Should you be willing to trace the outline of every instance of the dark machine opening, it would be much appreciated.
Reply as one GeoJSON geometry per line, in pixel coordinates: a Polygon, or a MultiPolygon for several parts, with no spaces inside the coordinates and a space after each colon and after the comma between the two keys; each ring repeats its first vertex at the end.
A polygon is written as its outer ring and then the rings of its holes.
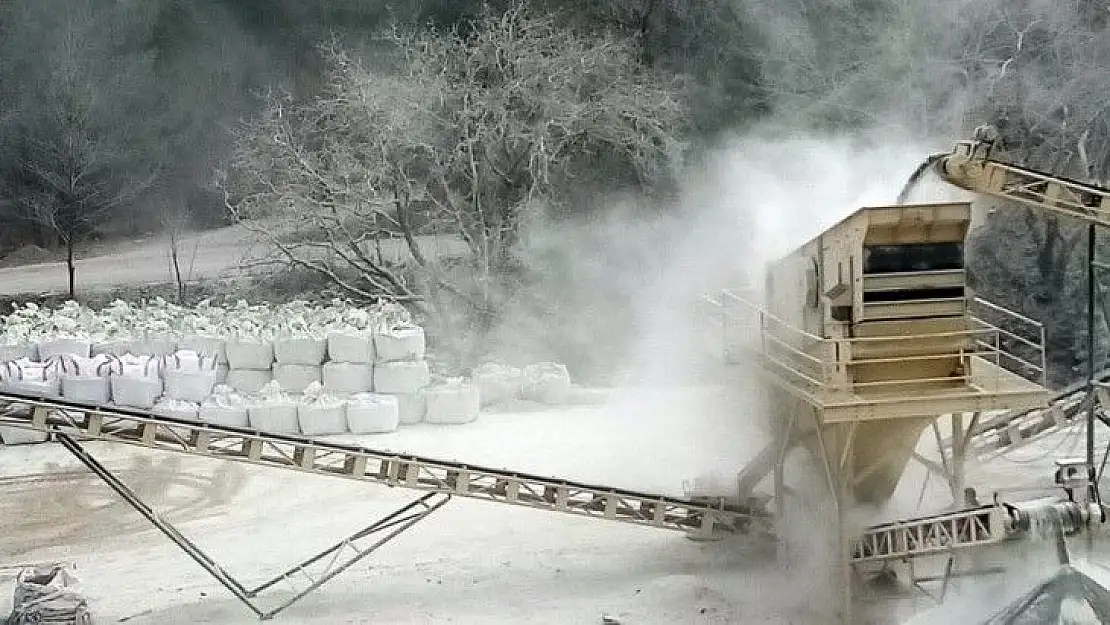
{"type": "Polygon", "coordinates": [[[898,273],[964,269],[963,242],[945,242],[899,245],[883,245],[865,246],[863,274],[898,273]]]}
{"type": "Polygon", "coordinates": [[[890,291],[864,292],[863,298],[864,303],[877,302],[889,302],[940,299],[955,299],[964,297],[964,289],[960,287],[945,287],[943,288],[927,288],[890,291]]]}

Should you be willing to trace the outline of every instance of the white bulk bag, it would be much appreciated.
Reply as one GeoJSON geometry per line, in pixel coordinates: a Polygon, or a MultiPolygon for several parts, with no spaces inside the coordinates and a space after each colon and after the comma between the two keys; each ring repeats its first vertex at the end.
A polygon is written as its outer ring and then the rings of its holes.
{"type": "Polygon", "coordinates": [[[61,379],[61,395],[71,401],[96,405],[103,405],[109,403],[111,396],[111,389],[109,377],[82,377],[70,375],[63,375],[61,379]]]}
{"type": "Polygon", "coordinates": [[[126,354],[116,359],[115,369],[118,374],[125,377],[146,378],[160,378],[161,372],[161,361],[149,355],[142,355],[126,354]]]}
{"type": "Polygon", "coordinates": [[[118,361],[105,354],[98,354],[91,357],[85,357],[70,355],[63,357],[59,360],[62,375],[77,378],[85,378],[106,377],[118,367],[118,361]]]}
{"type": "Polygon", "coordinates": [[[276,363],[273,369],[273,380],[277,382],[281,388],[290,393],[302,393],[312,382],[322,382],[322,368],[318,365],[290,364],[276,363]]]}
{"type": "Polygon", "coordinates": [[[426,405],[425,422],[433,424],[460,424],[472,422],[477,419],[480,408],[480,401],[478,389],[472,385],[456,381],[444,385],[430,387],[424,390],[426,405]]]}
{"type": "Polygon", "coordinates": [[[272,381],[272,373],[269,369],[263,370],[229,369],[226,374],[224,383],[239,392],[246,394],[251,394],[259,392],[265,385],[272,381]]]}
{"type": "Polygon", "coordinates": [[[327,356],[331,362],[371,364],[375,361],[375,350],[373,338],[369,335],[365,336],[347,332],[335,332],[327,335],[327,356]]]}
{"type": "Polygon", "coordinates": [[[132,341],[131,348],[132,353],[144,355],[150,355],[158,357],[162,357],[173,353],[178,350],[177,338],[169,335],[151,335],[140,340],[132,341]]]}
{"type": "Polygon", "coordinates": [[[231,340],[225,343],[225,349],[230,369],[261,370],[269,370],[274,362],[274,354],[273,343],[269,341],[235,340],[231,340]]]}
{"type": "Polygon", "coordinates": [[[274,381],[265,386],[257,397],[250,399],[247,404],[249,424],[251,428],[263,432],[283,434],[294,434],[299,433],[299,426],[297,404],[294,400],[284,393],[278,382],[274,381]]]}
{"type": "MultiPolygon", "coordinates": [[[[168,399],[162,399],[150,409],[153,415],[193,422],[199,422],[199,403],[168,399]]],[[[188,428],[181,427],[167,426],[173,432],[178,436],[184,438],[190,435],[190,431],[188,428]]]]}
{"type": "Polygon", "coordinates": [[[369,393],[357,393],[346,400],[346,416],[349,431],[353,434],[365,434],[386,433],[395,431],[400,421],[400,411],[398,399],[394,396],[369,393]]]}
{"type": "Polygon", "coordinates": [[[105,355],[119,357],[133,353],[133,345],[130,340],[122,339],[112,339],[94,343],[91,348],[91,352],[93,356],[100,355],[105,355]]]}
{"type": "Polygon", "coordinates": [[[373,384],[374,366],[370,364],[362,364],[346,362],[328,362],[322,368],[322,382],[325,389],[330,392],[338,394],[348,394],[369,392],[373,390],[373,384]]]}
{"type": "Polygon", "coordinates": [[[521,370],[514,367],[504,366],[492,363],[487,363],[474,370],[471,377],[472,382],[478,389],[482,407],[499,404],[521,396],[523,380],[523,375],[521,370]]]}
{"type": "Polygon", "coordinates": [[[5,445],[17,445],[41,443],[46,442],[48,438],[48,434],[43,431],[10,426],[0,426],[0,440],[5,445]]]}
{"type": "Polygon", "coordinates": [[[199,410],[199,417],[202,422],[223,426],[241,428],[248,428],[250,425],[247,408],[245,401],[229,387],[222,386],[202,403],[199,410]]]}
{"type": "Polygon", "coordinates": [[[150,411],[153,415],[194,422],[199,422],[199,411],[200,407],[198,403],[164,398],[154,404],[150,411]]]}
{"type": "Polygon", "coordinates": [[[89,357],[91,353],[91,343],[87,340],[68,338],[55,338],[53,339],[46,339],[38,341],[38,352],[40,360],[45,361],[58,357],[69,355],[75,355],[85,357],[89,357]]]}
{"type": "Polygon", "coordinates": [[[262,432],[278,434],[300,434],[298,408],[295,402],[291,401],[287,404],[253,404],[248,407],[248,421],[250,427],[262,432]]]}
{"type": "Polygon", "coordinates": [[[191,351],[204,356],[214,357],[217,363],[222,364],[227,363],[227,357],[224,340],[216,337],[196,335],[187,335],[178,340],[178,350],[184,350],[191,351]]]}
{"type": "Polygon", "coordinates": [[[0,364],[0,386],[14,394],[26,395],[37,397],[56,397],[60,395],[61,386],[60,377],[60,368],[57,360],[52,360],[48,362],[36,362],[26,359],[0,364]]]}
{"type": "Polygon", "coordinates": [[[23,359],[28,359],[33,360],[37,358],[37,349],[35,343],[16,343],[12,344],[0,344],[0,363],[8,362],[23,359]]]}
{"type": "Polygon", "coordinates": [[[21,380],[15,380],[7,382],[4,386],[5,391],[15,395],[22,395],[30,397],[56,398],[60,396],[61,388],[61,383],[59,378],[51,378],[44,380],[33,379],[21,380]]]}
{"type": "Polygon", "coordinates": [[[143,409],[150,409],[154,407],[163,390],[163,383],[160,377],[143,377],[120,375],[112,375],[110,379],[110,385],[112,401],[119,406],[143,409]]]}
{"type": "Polygon", "coordinates": [[[412,394],[403,394],[393,395],[397,398],[399,411],[399,422],[403,425],[413,425],[421,422],[425,419],[427,404],[423,390],[412,394]]]}
{"type": "Polygon", "coordinates": [[[216,370],[207,370],[194,373],[187,373],[176,371],[165,371],[164,376],[164,393],[167,398],[171,399],[194,402],[201,402],[211,395],[216,384],[216,370]]]}
{"type": "Polygon", "coordinates": [[[378,363],[374,368],[374,392],[390,394],[411,394],[429,385],[431,379],[429,366],[426,361],[398,361],[378,363]]]}
{"type": "Polygon", "coordinates": [[[347,420],[345,412],[345,402],[338,398],[325,392],[323,386],[318,383],[314,383],[306,389],[304,394],[298,403],[298,416],[299,428],[303,434],[310,436],[341,434],[347,432],[347,420]]]}
{"type": "Polygon", "coordinates": [[[549,404],[559,404],[567,401],[571,388],[571,381],[567,369],[564,365],[552,363],[541,363],[524,367],[523,375],[522,395],[524,399],[549,404]]]}
{"type": "Polygon", "coordinates": [[[327,341],[322,339],[303,337],[289,337],[277,339],[273,342],[275,358],[278,363],[294,365],[320,365],[327,359],[327,341]]]}
{"type": "Polygon", "coordinates": [[[425,336],[423,328],[416,326],[395,326],[387,328],[379,328],[373,335],[377,362],[416,360],[423,359],[426,347],[425,336]]]}
{"type": "Polygon", "coordinates": [[[177,350],[171,354],[161,357],[162,369],[167,372],[190,373],[199,373],[203,371],[211,371],[217,368],[216,356],[206,356],[191,350],[177,350]]]}

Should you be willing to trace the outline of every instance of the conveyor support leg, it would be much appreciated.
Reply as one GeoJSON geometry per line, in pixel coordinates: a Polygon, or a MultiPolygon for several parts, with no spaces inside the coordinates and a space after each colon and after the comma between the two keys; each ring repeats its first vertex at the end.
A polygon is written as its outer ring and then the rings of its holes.
{"type": "Polygon", "coordinates": [[[160,516],[68,434],[57,433],[58,441],[80,461],[203,568],[262,620],[268,620],[352,566],[447,503],[452,496],[442,493],[429,493],[338,542],[327,549],[303,561],[268,581],[252,589],[248,589],[225,570],[170,523],[160,516]],[[294,586],[295,595],[267,612],[259,607],[254,600],[258,594],[285,580],[294,586]],[[376,541],[360,547],[357,542],[379,535],[376,541]],[[303,578],[309,583],[299,588],[295,583],[303,578]]]}

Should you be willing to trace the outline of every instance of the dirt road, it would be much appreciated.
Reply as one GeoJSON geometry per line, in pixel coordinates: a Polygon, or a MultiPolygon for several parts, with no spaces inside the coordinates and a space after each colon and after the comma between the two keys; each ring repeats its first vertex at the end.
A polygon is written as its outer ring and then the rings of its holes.
{"type": "MultiPolygon", "coordinates": [[[[170,247],[168,235],[146,239],[114,243],[92,250],[89,257],[79,259],[76,264],[77,287],[86,289],[125,285],[139,285],[172,282],[173,276],[169,253],[170,247]]],[[[182,270],[187,281],[233,278],[250,274],[240,261],[261,258],[266,254],[267,248],[252,242],[254,237],[246,228],[237,225],[205,232],[186,235],[180,243],[182,270]]],[[[62,293],[67,290],[67,271],[64,261],[0,268],[0,295],[55,292],[62,293]]],[[[383,253],[388,257],[399,258],[408,253],[402,240],[382,240],[383,253]]],[[[444,238],[418,237],[429,255],[452,247],[444,238]]]]}

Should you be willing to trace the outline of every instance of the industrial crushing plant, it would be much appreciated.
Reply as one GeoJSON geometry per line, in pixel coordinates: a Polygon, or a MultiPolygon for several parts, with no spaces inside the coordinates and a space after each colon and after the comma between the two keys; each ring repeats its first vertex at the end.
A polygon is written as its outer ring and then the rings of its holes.
{"type": "MultiPolygon", "coordinates": [[[[969,201],[863,207],[769,267],[761,295],[727,290],[708,297],[725,362],[757,371],[770,408],[764,416],[775,440],[739,471],[733,493],[690,493],[681,498],[288,435],[174,419],[112,405],[90,405],[57,398],[0,392],[0,425],[46,431],[260,618],[270,619],[458,496],[683,532],[699,540],[740,533],[776,540],[776,521],[787,514],[786,460],[792,453],[809,452],[838,518],[826,537],[836,546],[837,612],[842,623],[854,622],[852,593],[869,573],[904,568],[915,581],[914,567],[923,559],[945,559],[948,573],[961,554],[1028,535],[1035,520],[1050,511],[1069,534],[1083,532],[1105,520],[1093,456],[1061,460],[1061,491],[1054,501],[981,503],[965,493],[964,463],[969,453],[1018,445],[1075,422],[1082,414],[1099,421],[1110,395],[1092,370],[1086,383],[1054,394],[1047,388],[1044,331],[1038,322],[974,296],[967,288],[965,241],[971,221],[969,201]],[[409,489],[420,493],[412,503],[257,586],[246,587],[162,517],[82,446],[93,439],[409,489]],[[910,461],[930,462],[915,453],[923,433],[933,428],[943,463],[938,466],[959,506],[925,516],[858,528],[849,523],[853,508],[887,502],[910,461]],[[292,596],[263,600],[280,583],[300,584],[292,596]],[[770,503],[755,492],[768,477],[771,481],[770,503]]],[[[990,133],[982,132],[950,153],[931,158],[926,169],[959,187],[1087,224],[1091,229],[1110,223],[1110,191],[996,160],[990,133]]]]}

